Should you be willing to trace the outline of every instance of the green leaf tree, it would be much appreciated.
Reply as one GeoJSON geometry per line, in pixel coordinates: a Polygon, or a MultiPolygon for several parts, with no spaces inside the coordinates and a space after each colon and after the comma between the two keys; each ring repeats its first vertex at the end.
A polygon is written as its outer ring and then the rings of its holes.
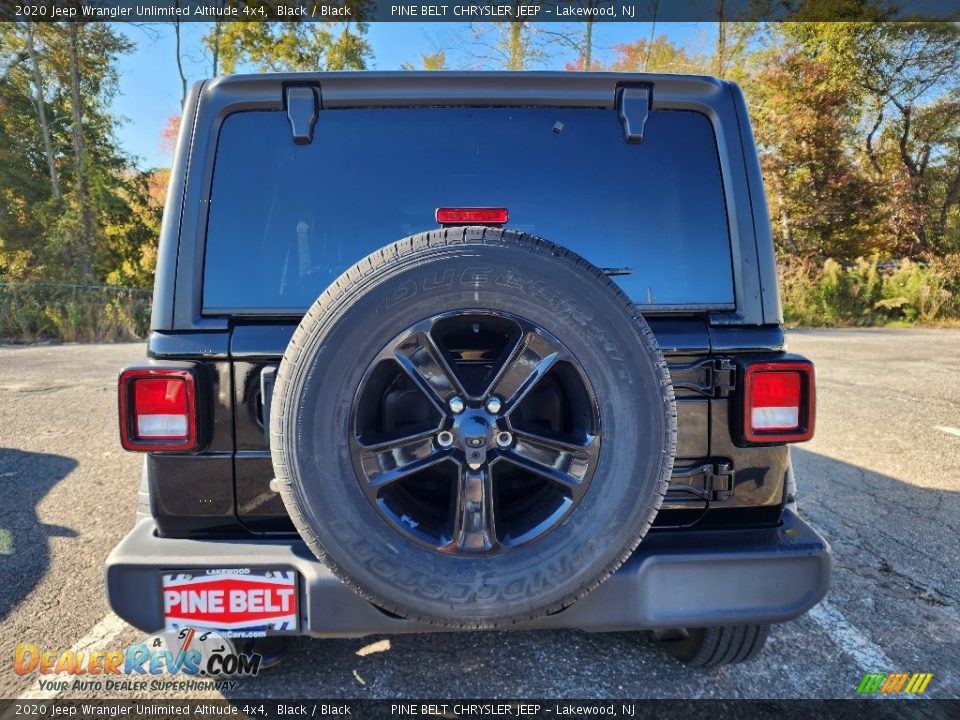
{"type": "Polygon", "coordinates": [[[258,71],[273,71],[364,70],[373,53],[366,38],[366,25],[361,22],[311,23],[263,22],[231,22],[215,27],[206,37],[207,45],[218,48],[217,55],[220,69],[229,75],[242,66],[249,66],[258,71]]]}

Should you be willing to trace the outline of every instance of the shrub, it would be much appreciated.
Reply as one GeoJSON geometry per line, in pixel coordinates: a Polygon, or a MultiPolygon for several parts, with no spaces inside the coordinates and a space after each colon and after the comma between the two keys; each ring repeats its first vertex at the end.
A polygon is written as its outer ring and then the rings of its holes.
{"type": "Polygon", "coordinates": [[[50,340],[70,342],[87,341],[119,341],[145,338],[149,331],[151,291],[122,287],[61,285],[45,283],[0,283],[0,338],[10,341],[23,342],[50,340]]]}
{"type": "Polygon", "coordinates": [[[790,324],[806,326],[878,325],[892,322],[933,323],[960,319],[960,254],[940,258],[931,257],[922,262],[907,259],[881,264],[876,256],[870,259],[859,258],[855,263],[844,266],[829,258],[820,266],[794,258],[781,259],[781,287],[785,321],[790,324]]]}

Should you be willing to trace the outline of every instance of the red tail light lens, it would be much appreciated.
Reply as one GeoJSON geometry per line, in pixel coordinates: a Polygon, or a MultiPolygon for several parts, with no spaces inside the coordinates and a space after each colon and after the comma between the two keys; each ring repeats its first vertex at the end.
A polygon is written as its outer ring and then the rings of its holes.
{"type": "Polygon", "coordinates": [[[196,410],[194,377],[190,371],[178,369],[150,368],[127,369],[121,373],[119,383],[121,443],[125,449],[135,451],[183,451],[195,449],[196,444],[196,410]]]}
{"type": "Polygon", "coordinates": [[[438,208],[436,212],[436,221],[443,225],[501,225],[507,223],[509,216],[507,208],[438,208]]]}
{"type": "Polygon", "coordinates": [[[751,364],[745,370],[743,428],[744,438],[749,442],[768,443],[799,442],[811,439],[814,429],[815,389],[813,365],[803,362],[776,362],[751,364]]]}

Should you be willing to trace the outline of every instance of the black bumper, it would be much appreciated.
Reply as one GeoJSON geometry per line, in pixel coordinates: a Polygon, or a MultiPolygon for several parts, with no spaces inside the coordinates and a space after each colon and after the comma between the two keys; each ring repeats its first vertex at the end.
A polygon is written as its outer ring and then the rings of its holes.
{"type": "MultiPolygon", "coordinates": [[[[674,532],[652,532],[633,555],[608,581],[564,611],[518,625],[517,629],[572,628],[590,631],[613,631],[780,622],[798,617],[817,603],[827,592],[831,569],[831,553],[828,543],[797,515],[787,510],[779,527],[763,529],[674,532]]],[[[124,620],[148,633],[163,628],[159,573],[185,569],[240,567],[290,567],[301,576],[301,632],[320,637],[347,637],[363,635],[438,631],[435,627],[385,614],[344,585],[299,541],[245,541],[169,539],[157,537],[152,519],[142,519],[106,560],[106,587],[111,608],[124,620]]]]}

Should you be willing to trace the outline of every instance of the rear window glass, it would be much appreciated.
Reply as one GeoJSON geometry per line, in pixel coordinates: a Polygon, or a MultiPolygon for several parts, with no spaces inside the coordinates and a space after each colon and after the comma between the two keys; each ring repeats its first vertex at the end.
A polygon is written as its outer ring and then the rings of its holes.
{"type": "Polygon", "coordinates": [[[342,272],[374,250],[410,234],[438,227],[433,214],[438,207],[507,207],[510,227],[534,234],[574,250],[599,267],[620,270],[614,279],[639,305],[665,306],[690,305],[729,306],[734,301],[729,236],[720,170],[712,123],[696,112],[658,110],[649,115],[642,144],[626,144],[616,111],[598,109],[528,108],[410,108],[321,110],[311,145],[294,145],[284,112],[247,112],[230,115],[222,126],[218,143],[207,230],[203,299],[205,311],[302,312],[342,272]]]}

